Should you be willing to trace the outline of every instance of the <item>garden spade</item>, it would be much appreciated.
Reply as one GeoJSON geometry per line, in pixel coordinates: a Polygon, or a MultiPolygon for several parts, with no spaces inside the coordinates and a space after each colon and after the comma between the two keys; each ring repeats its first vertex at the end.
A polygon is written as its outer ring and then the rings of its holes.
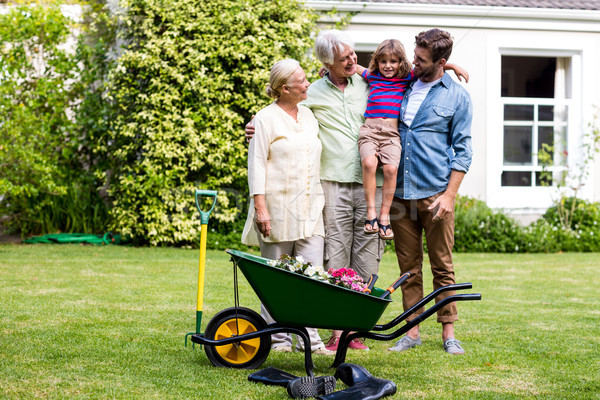
{"type": "Polygon", "coordinates": [[[206,245],[208,226],[209,217],[215,206],[217,198],[217,191],[211,190],[196,190],[195,195],[196,205],[200,213],[201,221],[201,229],[199,251],[199,258],[198,281],[197,291],[196,312],[196,328],[195,332],[188,333],[185,337],[185,344],[187,347],[187,336],[194,334],[200,334],[203,309],[204,281],[206,252],[206,245]],[[212,203],[209,210],[205,211],[202,210],[201,201],[203,197],[207,197],[212,198],[212,203]]]}

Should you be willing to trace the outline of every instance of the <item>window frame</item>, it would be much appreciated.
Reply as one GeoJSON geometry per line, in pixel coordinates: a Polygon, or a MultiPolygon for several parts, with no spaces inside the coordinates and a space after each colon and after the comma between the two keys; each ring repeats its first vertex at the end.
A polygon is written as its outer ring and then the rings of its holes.
{"type": "MultiPolygon", "coordinates": [[[[521,186],[521,188],[526,188],[541,187],[535,183],[535,173],[545,170],[552,172],[553,174],[562,173],[567,170],[566,163],[568,164],[568,153],[566,162],[561,156],[563,143],[560,143],[557,139],[564,139],[566,147],[564,150],[568,149],[569,125],[570,116],[573,111],[572,106],[572,99],[541,98],[505,97],[500,96],[500,100],[504,115],[504,107],[507,105],[533,105],[533,117],[532,121],[520,120],[508,120],[503,117],[503,128],[507,126],[516,126],[520,127],[524,126],[531,127],[532,142],[531,155],[531,164],[505,164],[504,155],[505,143],[502,139],[502,152],[503,156],[502,167],[502,172],[532,172],[532,186],[521,186]],[[556,127],[565,128],[565,138],[558,138],[558,134],[554,131],[554,142],[555,151],[553,159],[553,165],[545,168],[539,164],[538,156],[539,142],[539,127],[556,127]],[[544,121],[539,119],[539,106],[551,106],[558,107],[565,106],[567,109],[567,118],[563,121],[544,121]]],[[[502,186],[504,188],[517,186],[502,186]]],[[[556,186],[554,181],[552,186],[556,186]]]]}
{"type": "MultiPolygon", "coordinates": [[[[487,85],[486,182],[486,201],[490,207],[539,213],[551,206],[556,193],[556,186],[501,186],[501,172],[510,169],[504,166],[504,104],[513,104],[517,101],[525,101],[529,104],[536,100],[545,105],[549,103],[568,104],[566,143],[570,166],[577,162],[577,148],[581,144],[583,114],[581,105],[583,92],[582,81],[583,72],[582,61],[584,47],[574,49],[574,43],[567,40],[549,43],[547,37],[530,35],[526,39],[514,37],[504,38],[499,36],[490,38],[487,49],[486,61],[489,67],[487,85]],[[571,94],[570,99],[550,99],[501,97],[502,56],[548,57],[565,58],[570,59],[570,73],[568,77],[571,94]]],[[[562,167],[553,167],[549,170],[560,170],[562,167]]],[[[532,152],[537,152],[532,143],[532,152]]],[[[524,170],[517,167],[510,168],[524,170]]]]}

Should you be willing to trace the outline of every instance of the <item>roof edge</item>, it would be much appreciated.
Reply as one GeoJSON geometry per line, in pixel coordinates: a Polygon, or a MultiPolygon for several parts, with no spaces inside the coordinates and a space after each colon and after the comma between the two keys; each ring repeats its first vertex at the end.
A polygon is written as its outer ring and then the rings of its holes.
{"type": "Polygon", "coordinates": [[[365,12],[391,14],[411,14],[415,15],[434,14],[475,18],[497,18],[566,20],[573,21],[600,22],[600,10],[567,9],[496,6],[455,5],[435,4],[397,3],[381,3],[348,1],[314,0],[304,0],[304,6],[320,11],[335,9],[341,12],[365,12]]]}

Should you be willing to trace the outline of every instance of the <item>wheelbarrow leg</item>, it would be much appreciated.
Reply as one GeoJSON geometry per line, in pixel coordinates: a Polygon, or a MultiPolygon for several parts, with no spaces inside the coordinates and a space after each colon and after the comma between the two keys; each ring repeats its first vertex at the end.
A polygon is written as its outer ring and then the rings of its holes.
{"type": "Polygon", "coordinates": [[[330,366],[333,368],[337,368],[340,364],[344,363],[347,353],[348,347],[352,339],[349,338],[350,331],[344,330],[338,342],[338,346],[333,364],[330,366]]]}
{"type": "Polygon", "coordinates": [[[299,328],[297,332],[295,332],[302,341],[303,341],[304,345],[305,361],[304,359],[306,374],[310,377],[314,377],[313,369],[314,367],[312,360],[312,355],[311,344],[308,332],[305,328],[299,328]]]}

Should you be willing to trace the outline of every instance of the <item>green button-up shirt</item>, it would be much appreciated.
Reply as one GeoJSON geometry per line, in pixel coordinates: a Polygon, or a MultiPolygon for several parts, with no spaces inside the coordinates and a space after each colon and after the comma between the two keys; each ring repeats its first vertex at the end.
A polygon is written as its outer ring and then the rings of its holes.
{"type": "MultiPolygon", "coordinates": [[[[326,75],[312,84],[308,90],[308,98],[303,104],[312,110],[319,124],[319,137],[322,143],[321,167],[320,172],[321,180],[333,181],[343,183],[362,183],[362,170],[360,156],[357,143],[359,134],[359,129],[365,121],[364,114],[366,107],[369,88],[365,80],[356,74],[348,78],[348,84],[344,91],[335,86],[326,75]]],[[[378,174],[378,185],[382,179],[378,174]]]]}

